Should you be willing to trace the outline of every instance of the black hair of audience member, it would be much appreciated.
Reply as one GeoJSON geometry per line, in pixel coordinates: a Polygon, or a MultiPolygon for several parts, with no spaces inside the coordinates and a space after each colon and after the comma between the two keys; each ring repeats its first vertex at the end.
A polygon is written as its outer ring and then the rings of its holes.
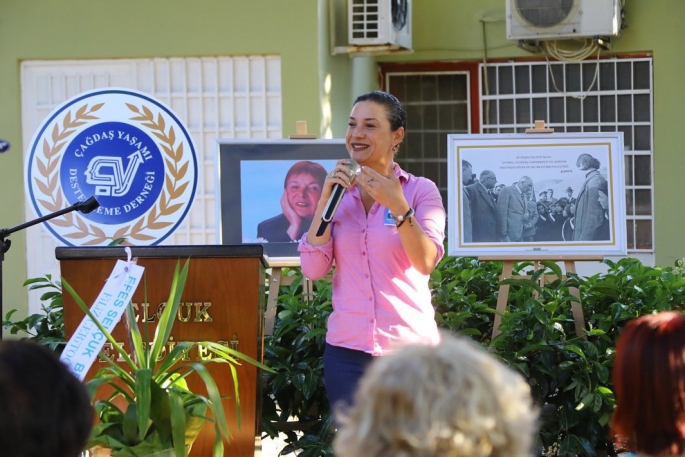
{"type": "Polygon", "coordinates": [[[16,340],[0,341],[0,455],[15,457],[77,457],[83,451],[93,424],[93,411],[86,388],[59,359],[56,353],[46,347],[32,342],[16,340]]]}

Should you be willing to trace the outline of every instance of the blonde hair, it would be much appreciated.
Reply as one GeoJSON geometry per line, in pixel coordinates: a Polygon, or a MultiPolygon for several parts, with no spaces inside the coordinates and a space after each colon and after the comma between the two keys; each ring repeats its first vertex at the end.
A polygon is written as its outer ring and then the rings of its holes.
{"type": "Polygon", "coordinates": [[[380,456],[389,457],[467,457],[495,456],[518,457],[530,455],[537,415],[532,405],[529,386],[521,376],[472,343],[443,333],[442,342],[437,346],[407,346],[392,355],[381,357],[372,364],[361,380],[353,405],[347,412],[337,411],[340,428],[333,443],[336,457],[380,456]]]}

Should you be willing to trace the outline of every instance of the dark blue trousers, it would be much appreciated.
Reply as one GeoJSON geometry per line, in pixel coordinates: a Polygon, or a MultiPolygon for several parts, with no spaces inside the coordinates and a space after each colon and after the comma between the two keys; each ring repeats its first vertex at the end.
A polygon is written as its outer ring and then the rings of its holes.
{"type": "Polygon", "coordinates": [[[326,343],[324,355],[324,383],[329,402],[334,412],[336,407],[345,407],[351,405],[360,379],[368,365],[372,362],[373,356],[365,352],[334,346],[326,343]]]}

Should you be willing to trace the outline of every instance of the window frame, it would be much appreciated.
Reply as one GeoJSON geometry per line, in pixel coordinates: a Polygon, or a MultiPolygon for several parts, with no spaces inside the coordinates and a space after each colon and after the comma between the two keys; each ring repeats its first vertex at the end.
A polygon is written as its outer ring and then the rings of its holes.
{"type": "MultiPolygon", "coordinates": [[[[468,111],[471,117],[470,128],[472,134],[478,134],[483,133],[483,126],[487,125],[483,117],[482,107],[484,102],[482,89],[484,85],[482,67],[493,64],[541,63],[545,62],[553,63],[558,61],[554,59],[548,59],[544,57],[532,56],[528,57],[489,59],[487,62],[482,60],[451,62],[379,62],[379,86],[385,91],[389,86],[389,79],[393,74],[404,73],[418,74],[423,73],[446,73],[469,72],[469,104],[468,111]]],[[[617,55],[602,55],[597,58],[601,60],[612,60],[618,62],[622,60],[650,59],[650,88],[651,92],[650,115],[650,151],[632,150],[624,156],[632,161],[637,156],[650,156],[650,184],[646,186],[635,184],[636,167],[632,167],[632,185],[626,179],[626,190],[639,190],[643,188],[651,189],[650,210],[650,215],[639,215],[634,210],[632,215],[625,214],[624,219],[628,230],[633,233],[629,237],[632,241],[634,247],[628,247],[628,254],[655,254],[655,198],[654,161],[655,152],[654,137],[654,100],[653,96],[654,86],[654,58],[652,53],[629,53],[617,55]],[[638,248],[636,221],[649,219],[651,227],[651,247],[638,248]],[[630,220],[632,225],[627,225],[630,220]]],[[[620,124],[617,119],[614,125],[620,124]]]]}

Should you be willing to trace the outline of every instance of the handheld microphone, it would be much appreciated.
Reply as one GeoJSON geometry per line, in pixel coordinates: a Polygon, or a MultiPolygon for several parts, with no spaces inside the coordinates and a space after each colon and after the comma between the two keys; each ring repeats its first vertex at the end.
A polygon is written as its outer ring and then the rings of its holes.
{"type": "MultiPolygon", "coordinates": [[[[321,223],[317,231],[316,236],[322,236],[333,217],[346,191],[346,188],[339,184],[335,184],[321,218],[321,223]]],[[[358,164],[355,160],[350,160],[349,168],[350,167],[352,178],[356,173],[358,168],[358,164]]]]}

